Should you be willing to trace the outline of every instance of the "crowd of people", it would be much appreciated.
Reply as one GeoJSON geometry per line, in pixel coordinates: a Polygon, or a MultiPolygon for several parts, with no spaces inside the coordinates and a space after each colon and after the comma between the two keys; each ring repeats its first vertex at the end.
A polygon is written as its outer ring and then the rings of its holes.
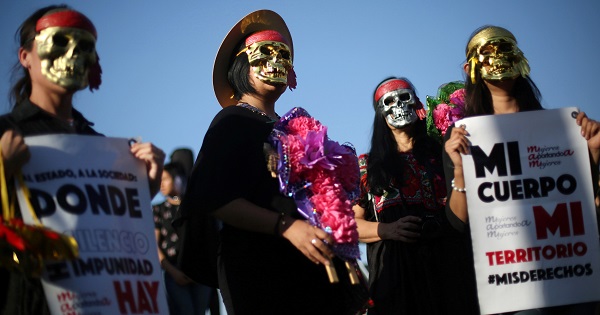
{"type": "MultiPolygon", "coordinates": [[[[427,111],[410,80],[404,76],[386,78],[376,85],[372,98],[374,114],[369,152],[357,155],[357,197],[346,201],[351,204],[359,240],[367,244],[368,302],[347,303],[356,289],[332,275],[332,268],[352,279],[353,268],[345,269],[334,253],[335,241],[330,227],[320,227],[297,211],[297,201],[283,194],[272,152],[265,144],[280,119],[275,104],[283,93],[297,87],[294,65],[295,52],[291,33],[281,15],[269,10],[258,10],[243,17],[227,34],[218,50],[213,69],[213,86],[218,104],[222,107],[208,128],[195,161],[190,150],[179,150],[166,165],[164,152],[150,143],[132,143],[130,153],[145,164],[152,198],[160,191],[166,199],[153,207],[156,244],[169,309],[160,314],[190,314],[219,313],[214,303],[217,287],[228,314],[401,314],[422,315],[449,314],[480,314],[469,221],[462,156],[469,151],[468,129],[463,125],[450,124],[442,130],[443,140],[432,136],[427,125],[427,111]]],[[[85,15],[63,4],[38,9],[19,28],[18,68],[23,73],[12,89],[13,111],[0,117],[0,149],[8,184],[30,157],[24,137],[47,134],[103,135],[92,128],[93,124],[73,107],[73,95],[84,88],[98,89],[101,83],[101,70],[95,46],[97,35],[95,27],[85,15]]],[[[486,25],[474,31],[465,50],[464,77],[464,105],[460,118],[543,110],[540,93],[531,78],[529,65],[512,32],[501,27],[486,25]]],[[[0,266],[0,314],[50,314],[39,277],[0,266]]],[[[575,121],[588,145],[593,182],[597,184],[600,153],[600,123],[579,112],[575,121]]],[[[509,314],[600,314],[598,302],[515,311],[509,314]]],[[[320,152],[314,164],[336,155],[320,152]]],[[[8,236],[0,234],[0,243],[8,236]]]]}

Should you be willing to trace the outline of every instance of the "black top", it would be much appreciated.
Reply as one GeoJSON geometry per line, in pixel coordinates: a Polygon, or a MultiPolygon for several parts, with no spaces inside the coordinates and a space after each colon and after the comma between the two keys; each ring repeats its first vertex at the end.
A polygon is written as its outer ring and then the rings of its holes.
{"type": "MultiPolygon", "coordinates": [[[[218,282],[229,314],[343,314],[337,286],[329,283],[324,267],[313,263],[288,241],[280,236],[252,232],[223,224],[220,234],[218,282]]],[[[183,225],[211,212],[238,198],[243,198],[261,207],[274,211],[297,215],[294,200],[280,195],[277,179],[272,177],[268,169],[263,149],[275,121],[243,107],[229,106],[220,111],[214,119],[205,136],[178,214],[183,225]]],[[[191,257],[189,253],[198,250],[181,251],[183,271],[188,275],[198,273],[199,264],[186,263],[191,257]]],[[[198,230],[205,226],[189,225],[185,231],[198,230]]],[[[180,234],[183,243],[188,245],[190,236],[180,234]]],[[[216,268],[209,269],[203,273],[217,273],[216,268]]],[[[211,238],[204,238],[205,242],[210,247],[211,238]]]]}
{"type": "Polygon", "coordinates": [[[177,263],[177,246],[179,238],[171,223],[179,207],[180,206],[174,205],[165,200],[164,202],[153,206],[153,216],[155,229],[159,231],[157,242],[159,250],[163,253],[165,257],[171,264],[176,265],[177,263]]]}
{"type": "MultiPolygon", "coordinates": [[[[18,130],[24,136],[28,136],[52,134],[68,134],[101,135],[92,128],[93,124],[87,120],[76,110],[72,108],[73,123],[71,124],[52,115],[27,100],[15,106],[11,113],[0,116],[0,135],[10,129],[18,130]]],[[[21,273],[15,272],[10,272],[0,267],[0,314],[31,315],[42,315],[49,314],[49,312],[40,280],[36,278],[31,278],[21,273]]]]}
{"type": "MultiPolygon", "coordinates": [[[[361,171],[361,194],[358,204],[365,209],[365,219],[374,222],[391,223],[409,215],[421,217],[423,221],[420,230],[421,237],[414,243],[391,240],[383,240],[367,244],[370,292],[375,305],[368,314],[401,314],[424,315],[459,314],[479,314],[471,257],[469,253],[470,244],[468,238],[451,227],[444,213],[445,186],[441,174],[436,174],[419,163],[411,153],[402,153],[399,157],[403,166],[403,181],[395,180],[381,197],[370,193],[367,180],[367,155],[362,155],[359,160],[361,171]]],[[[438,166],[440,161],[430,161],[438,166]]]]}

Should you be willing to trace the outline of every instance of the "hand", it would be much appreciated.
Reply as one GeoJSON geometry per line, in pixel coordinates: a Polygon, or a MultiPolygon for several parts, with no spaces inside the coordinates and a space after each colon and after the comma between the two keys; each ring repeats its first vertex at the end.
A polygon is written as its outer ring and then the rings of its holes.
{"type": "Polygon", "coordinates": [[[151,143],[133,143],[131,146],[131,153],[137,158],[145,162],[147,168],[151,198],[155,196],[158,193],[160,186],[165,157],[165,153],[160,149],[156,147],[151,143]]]}
{"type": "Polygon", "coordinates": [[[446,141],[444,147],[446,152],[449,156],[453,163],[455,168],[462,167],[462,158],[461,153],[466,155],[469,151],[469,142],[466,137],[468,134],[464,125],[453,128],[450,138],[446,141]]]}
{"type": "Polygon", "coordinates": [[[333,238],[327,233],[319,228],[313,226],[302,220],[294,220],[291,224],[283,233],[282,236],[287,239],[310,260],[317,264],[330,265],[330,260],[334,255],[328,244],[333,244],[334,242],[333,238]]]}
{"type": "Polygon", "coordinates": [[[394,222],[390,223],[379,223],[378,228],[378,233],[381,239],[383,240],[387,239],[401,241],[405,242],[410,243],[416,242],[420,235],[419,231],[421,226],[420,227],[421,218],[414,216],[405,216],[394,222]]]}
{"type": "Polygon", "coordinates": [[[581,135],[587,140],[588,148],[591,150],[600,150],[600,123],[597,121],[588,118],[585,112],[579,112],[576,118],[576,122],[578,126],[581,126],[581,135]]]}
{"type": "Polygon", "coordinates": [[[4,165],[6,179],[11,178],[17,171],[21,169],[23,165],[29,161],[30,157],[30,153],[26,144],[25,143],[23,138],[19,132],[11,130],[6,130],[0,139],[0,143],[4,165]]]}

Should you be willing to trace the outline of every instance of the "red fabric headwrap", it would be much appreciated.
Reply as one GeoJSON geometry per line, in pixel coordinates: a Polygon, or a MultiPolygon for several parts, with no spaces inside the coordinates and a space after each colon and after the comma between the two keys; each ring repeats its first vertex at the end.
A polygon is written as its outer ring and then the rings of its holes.
{"type": "MultiPolygon", "coordinates": [[[[97,40],[97,32],[92,22],[83,14],[72,10],[66,10],[45,15],[38,20],[36,24],[36,33],[50,27],[66,27],[77,28],[90,32],[97,40]]],[[[100,66],[98,53],[96,52],[97,60],[95,64],[90,66],[88,77],[88,84],[90,91],[97,90],[102,81],[101,76],[102,70],[100,66]]]]}
{"type": "MultiPolygon", "coordinates": [[[[377,103],[382,96],[391,91],[402,89],[409,89],[415,92],[412,87],[409,83],[403,80],[396,79],[392,79],[382,84],[376,91],[375,94],[375,102],[377,103]]],[[[417,104],[415,110],[418,116],[422,121],[426,116],[426,112],[421,102],[415,93],[416,100],[417,104]]]]}
{"type": "Polygon", "coordinates": [[[84,15],[76,11],[67,10],[65,11],[61,11],[49,14],[42,17],[37,21],[36,26],[36,32],[40,32],[40,31],[50,27],[66,27],[77,28],[85,30],[91,33],[97,39],[97,33],[95,28],[92,22],[84,15]]]}
{"type": "Polygon", "coordinates": [[[381,97],[385,94],[391,91],[393,91],[399,89],[412,89],[411,85],[408,83],[402,80],[397,79],[393,79],[386,82],[380,86],[377,90],[375,94],[375,102],[378,102],[381,97]]]}
{"type": "Polygon", "coordinates": [[[285,39],[279,32],[272,30],[264,30],[266,31],[261,31],[253,34],[247,37],[245,41],[245,46],[249,46],[257,42],[264,41],[275,41],[284,43],[287,45],[289,45],[285,39]]]}

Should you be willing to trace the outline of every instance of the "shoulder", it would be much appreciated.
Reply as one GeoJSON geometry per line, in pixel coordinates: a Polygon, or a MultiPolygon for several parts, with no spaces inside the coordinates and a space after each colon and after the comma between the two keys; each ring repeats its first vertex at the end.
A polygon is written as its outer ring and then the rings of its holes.
{"type": "Polygon", "coordinates": [[[242,107],[231,105],[233,106],[228,106],[223,108],[219,111],[215,117],[215,119],[220,118],[229,117],[233,116],[234,117],[250,117],[251,111],[242,107]]]}
{"type": "Polygon", "coordinates": [[[216,114],[211,123],[210,128],[217,128],[220,126],[227,125],[228,127],[232,125],[234,126],[244,122],[248,122],[251,117],[252,112],[244,108],[236,106],[229,106],[222,109],[216,114]]]}

